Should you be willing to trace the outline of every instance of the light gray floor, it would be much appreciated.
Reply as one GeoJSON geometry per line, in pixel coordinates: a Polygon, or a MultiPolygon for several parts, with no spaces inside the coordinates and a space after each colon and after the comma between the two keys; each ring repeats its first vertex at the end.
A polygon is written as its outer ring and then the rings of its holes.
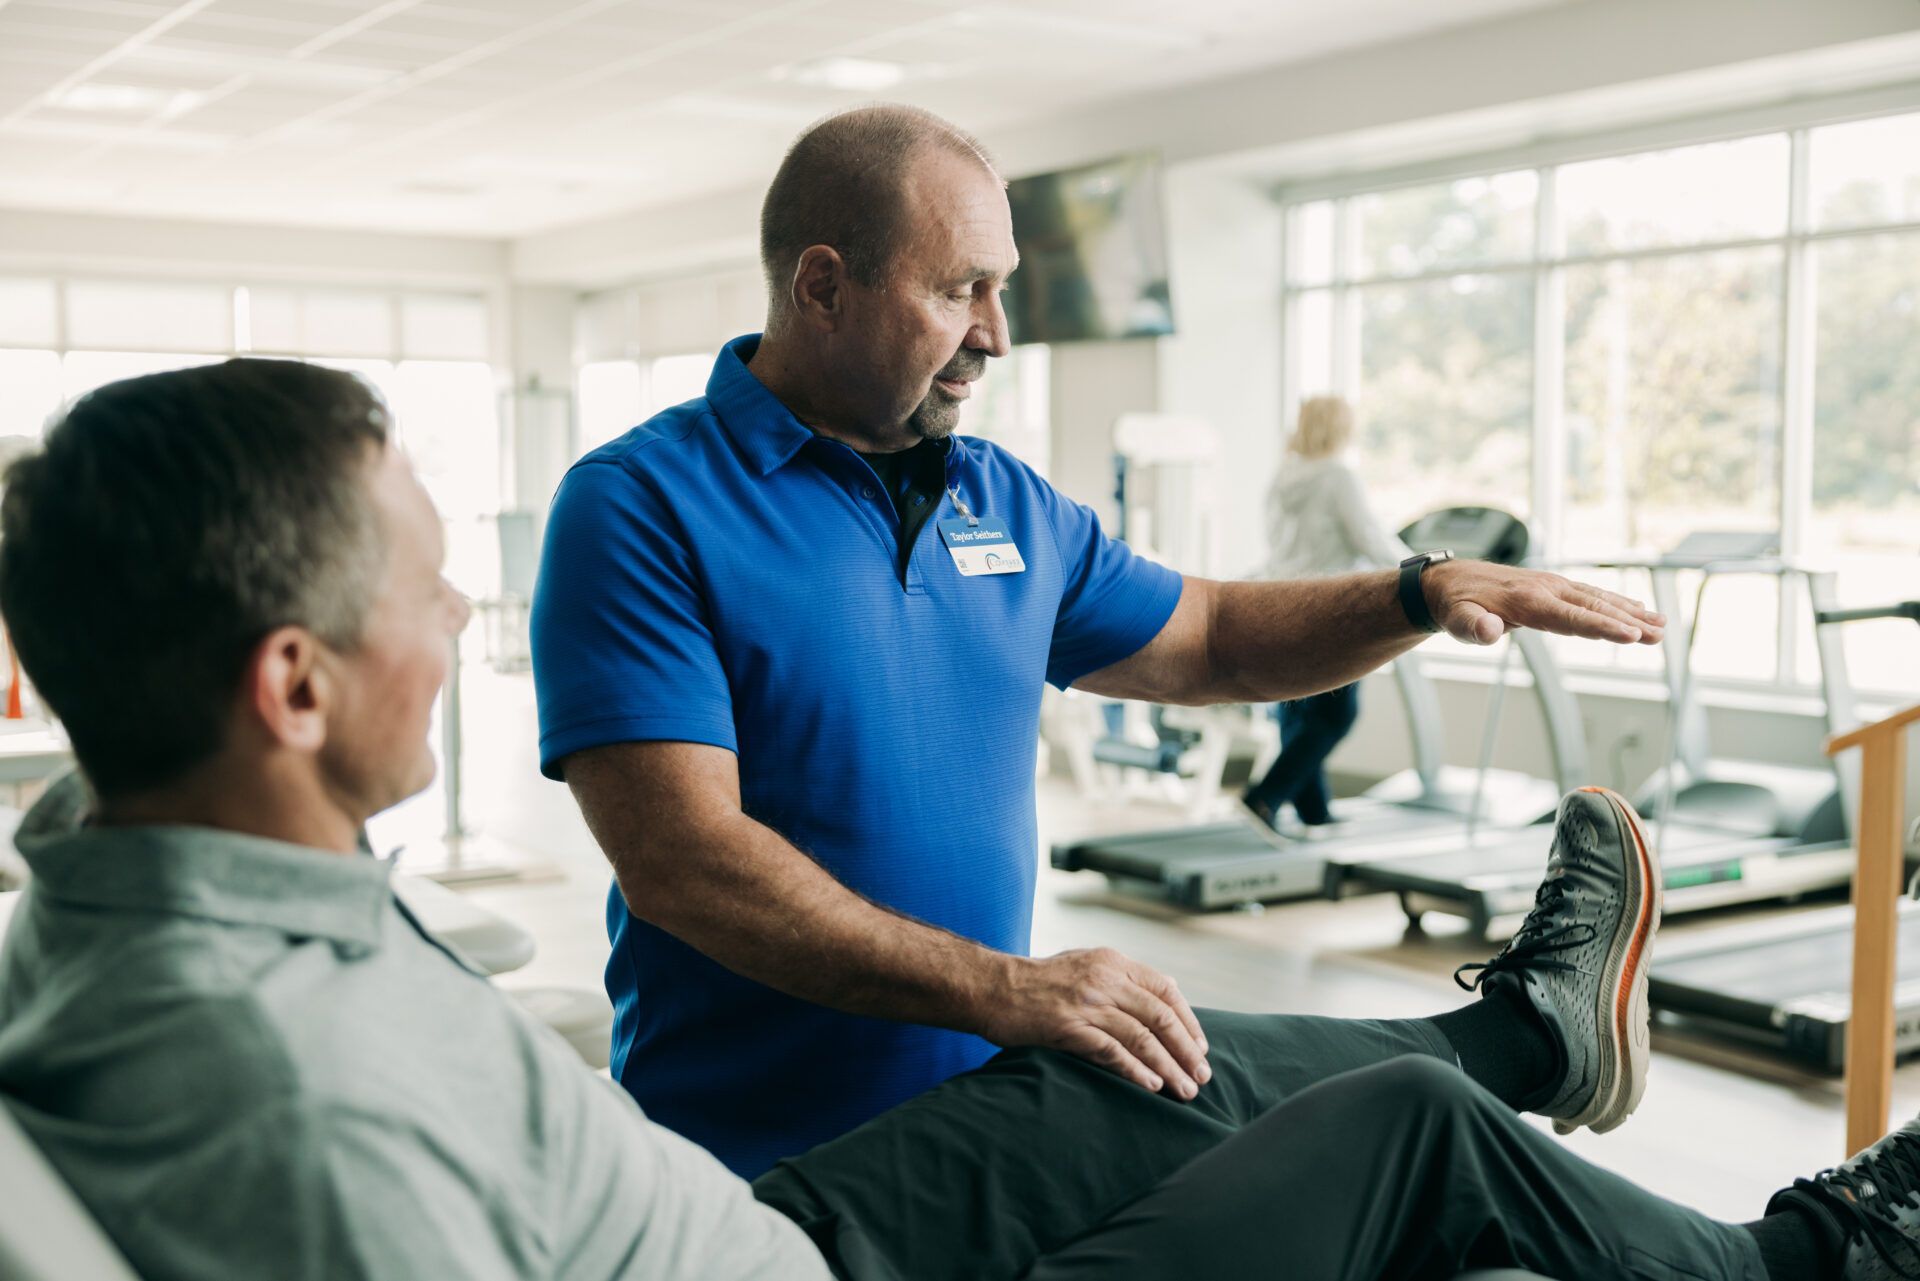
{"type": "MultiPolygon", "coordinates": [[[[1374,1017],[1416,1016],[1469,1000],[1445,976],[1453,964],[1489,950],[1446,935],[1407,941],[1399,908],[1386,898],[1285,905],[1259,913],[1187,914],[1109,892],[1098,875],[1057,873],[1042,863],[1035,919],[1035,951],[1109,944],[1176,977],[1194,1004],[1252,1010],[1374,1017]]],[[[1754,1218],[1772,1189],[1841,1158],[1843,1124],[1839,1082],[1779,1065],[1660,1036],[1646,1100],[1628,1125],[1608,1136],[1582,1133],[1565,1140],[1574,1150],[1673,1199],[1728,1219],[1754,1218]]],[[[466,678],[465,811],[470,827],[549,866],[547,878],[467,890],[477,900],[509,916],[537,935],[539,950],[533,962],[506,983],[598,985],[607,950],[604,922],[606,869],[565,788],[537,775],[532,685],[528,676],[499,676],[473,665],[466,678]]],[[[1064,780],[1040,780],[1040,821],[1043,844],[1106,831],[1179,823],[1174,807],[1146,801],[1090,803],[1064,780]]],[[[376,820],[372,834],[383,849],[402,842],[423,859],[439,831],[442,800],[437,789],[376,820]]],[[[1909,1066],[1896,1079],[1895,1118],[1920,1110],[1920,1066],[1909,1066]]]]}

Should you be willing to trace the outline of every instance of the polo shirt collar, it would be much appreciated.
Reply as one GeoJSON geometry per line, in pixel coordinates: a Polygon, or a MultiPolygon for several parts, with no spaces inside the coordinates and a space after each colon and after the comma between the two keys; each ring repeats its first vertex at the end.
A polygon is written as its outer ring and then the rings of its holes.
{"type": "Polygon", "coordinates": [[[746,368],[759,344],[761,335],[749,334],[730,341],[720,351],[705,392],[723,426],[758,474],[764,477],[791,460],[814,434],[746,368]]]}
{"type": "MultiPolygon", "coordinates": [[[[705,393],[726,431],[762,478],[785,464],[815,435],[746,368],[762,337],[752,333],[730,341],[720,350],[705,393]]],[[[962,460],[952,435],[939,440],[947,486],[953,484],[962,460]]]]}
{"type": "Polygon", "coordinates": [[[32,893],[85,908],[167,914],[245,926],[264,926],[296,937],[324,937],[349,954],[368,954],[380,946],[383,916],[391,897],[391,862],[363,855],[347,855],[220,829],[190,826],[85,827],[90,802],[77,772],[52,786],[24,819],[14,841],[33,872],[32,893]]]}

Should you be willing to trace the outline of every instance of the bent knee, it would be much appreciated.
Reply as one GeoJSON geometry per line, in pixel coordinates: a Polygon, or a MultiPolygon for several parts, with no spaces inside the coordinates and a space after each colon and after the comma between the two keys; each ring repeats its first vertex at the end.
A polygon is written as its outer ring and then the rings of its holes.
{"type": "Polygon", "coordinates": [[[1429,1109],[1477,1104],[1485,1093],[1469,1077],[1454,1064],[1429,1055],[1409,1054],[1389,1060],[1372,1068],[1362,1069],[1370,1078],[1370,1084],[1389,1101],[1415,1109],[1429,1109]]]}

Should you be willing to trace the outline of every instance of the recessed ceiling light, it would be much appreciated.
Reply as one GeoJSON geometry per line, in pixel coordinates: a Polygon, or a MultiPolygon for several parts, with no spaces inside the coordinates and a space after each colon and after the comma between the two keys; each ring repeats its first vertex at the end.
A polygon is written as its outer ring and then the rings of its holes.
{"type": "Polygon", "coordinates": [[[900,63],[853,57],[829,57],[775,69],[774,78],[804,85],[859,92],[875,92],[896,86],[908,76],[908,68],[900,63]]]}
{"type": "Polygon", "coordinates": [[[80,112],[122,114],[142,114],[160,112],[177,115],[201,101],[201,95],[186,91],[167,90],[131,85],[91,82],[76,86],[50,100],[53,106],[80,112]]]}

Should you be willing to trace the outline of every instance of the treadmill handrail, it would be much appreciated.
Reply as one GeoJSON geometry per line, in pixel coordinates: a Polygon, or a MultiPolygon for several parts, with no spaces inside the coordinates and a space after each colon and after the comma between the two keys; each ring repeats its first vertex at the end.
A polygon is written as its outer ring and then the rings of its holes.
{"type": "Polygon", "coordinates": [[[1693,570],[1711,575],[1722,574],[1751,573],[1771,576],[1786,574],[1802,567],[1781,557],[1712,559],[1704,560],[1687,557],[1664,557],[1637,561],[1617,560],[1587,562],[1573,561],[1558,562],[1561,566],[1599,569],[1651,571],[1662,570],[1693,570]]]}
{"type": "Polygon", "coordinates": [[[1906,601],[1887,606],[1817,611],[1815,618],[1816,624],[1821,625],[1888,618],[1906,618],[1920,624],[1920,601],[1906,601]]]}

